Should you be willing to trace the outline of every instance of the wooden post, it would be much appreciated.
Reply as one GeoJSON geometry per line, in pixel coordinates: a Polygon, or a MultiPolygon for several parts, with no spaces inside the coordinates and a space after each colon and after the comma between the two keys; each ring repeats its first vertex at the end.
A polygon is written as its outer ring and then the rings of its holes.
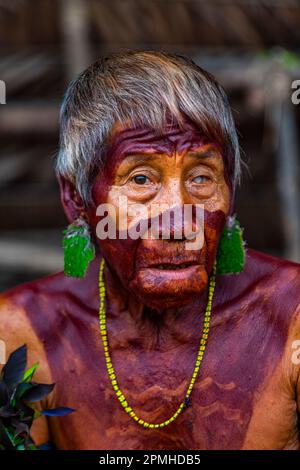
{"type": "Polygon", "coordinates": [[[286,244],[284,252],[284,258],[300,262],[300,200],[299,177],[299,147],[297,139],[297,127],[294,107],[291,101],[290,88],[290,76],[283,70],[273,70],[272,74],[266,82],[266,86],[271,88],[268,93],[268,102],[269,110],[268,115],[273,127],[274,133],[274,141],[273,143],[276,156],[276,166],[277,184],[280,206],[278,211],[273,217],[281,217],[286,244]]]}
{"type": "Polygon", "coordinates": [[[85,0],[62,0],[59,2],[60,6],[61,30],[62,30],[64,57],[64,61],[66,69],[66,79],[68,82],[71,80],[88,66],[92,62],[89,43],[89,18],[88,11],[89,3],[85,0]]]}

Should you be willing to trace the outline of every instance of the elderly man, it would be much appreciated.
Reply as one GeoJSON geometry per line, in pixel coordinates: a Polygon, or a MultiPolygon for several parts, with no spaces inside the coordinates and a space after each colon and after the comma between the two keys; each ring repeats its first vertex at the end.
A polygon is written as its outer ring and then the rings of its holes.
{"type": "MultiPolygon", "coordinates": [[[[100,59],[83,72],[69,87],[61,111],[61,142],[56,168],[60,184],[62,204],[72,228],[65,235],[66,252],[68,243],[78,228],[79,240],[90,237],[87,246],[77,244],[77,251],[67,254],[66,271],[12,289],[2,295],[0,334],[10,351],[24,343],[28,345],[30,363],[40,362],[38,381],[57,384],[47,402],[48,408],[61,403],[77,410],[66,417],[38,418],[31,430],[36,444],[51,440],[57,449],[298,449],[299,371],[297,345],[300,338],[300,265],[247,248],[242,269],[231,272],[218,270],[218,256],[222,235],[232,222],[235,189],[240,177],[240,160],[235,128],[225,94],[212,76],[184,57],[156,52],[131,52],[100,59]],[[127,224],[137,227],[142,218],[131,209],[137,202],[148,210],[154,204],[182,208],[186,205],[203,207],[203,240],[200,249],[188,250],[186,243],[199,220],[193,216],[189,223],[182,218],[183,237],[174,237],[176,226],[172,218],[170,237],[124,237],[118,228],[116,237],[99,237],[97,228],[104,215],[99,216],[98,208],[105,203],[115,210],[117,223],[121,219],[120,197],[127,199],[127,224]],[[93,245],[96,254],[85,273],[87,258],[93,258],[93,245]]],[[[241,254],[227,253],[230,262],[241,254]]]]}

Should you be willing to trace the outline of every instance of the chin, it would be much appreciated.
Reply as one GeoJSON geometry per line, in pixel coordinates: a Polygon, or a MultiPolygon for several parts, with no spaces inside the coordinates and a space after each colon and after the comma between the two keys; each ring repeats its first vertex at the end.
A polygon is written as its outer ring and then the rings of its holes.
{"type": "Polygon", "coordinates": [[[203,265],[190,265],[192,266],[183,267],[179,269],[170,269],[167,267],[152,267],[140,269],[130,284],[130,289],[141,302],[146,305],[157,310],[164,310],[168,308],[174,308],[183,306],[191,302],[194,298],[205,290],[208,283],[208,277],[206,269],[203,265]]]}

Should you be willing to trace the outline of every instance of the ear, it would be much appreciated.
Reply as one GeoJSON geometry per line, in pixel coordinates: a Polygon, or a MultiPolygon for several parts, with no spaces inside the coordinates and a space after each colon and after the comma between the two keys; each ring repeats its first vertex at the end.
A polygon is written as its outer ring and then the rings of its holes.
{"type": "Polygon", "coordinates": [[[62,205],[67,218],[68,222],[71,223],[85,212],[85,207],[82,199],[71,182],[62,176],[58,176],[58,180],[60,189],[60,196],[62,205]]]}

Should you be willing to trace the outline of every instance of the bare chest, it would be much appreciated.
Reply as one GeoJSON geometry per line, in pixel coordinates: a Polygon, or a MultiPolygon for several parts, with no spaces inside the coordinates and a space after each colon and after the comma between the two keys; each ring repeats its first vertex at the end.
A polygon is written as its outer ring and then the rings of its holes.
{"type": "MultiPolygon", "coordinates": [[[[260,382],[260,368],[258,363],[256,370],[247,363],[247,358],[240,354],[240,360],[236,363],[228,356],[220,357],[213,341],[211,341],[191,395],[191,405],[184,408],[175,420],[163,428],[151,429],[143,427],[125,412],[118,399],[108,377],[104,360],[91,354],[91,360],[81,375],[76,364],[65,378],[64,386],[60,387],[60,402],[76,408],[76,412],[64,418],[53,418],[51,424],[57,447],[65,449],[133,449],[148,450],[265,448],[281,448],[297,446],[297,416],[295,403],[280,395],[279,378],[275,373],[270,375],[267,383],[260,382]],[[240,370],[240,375],[232,372],[240,370]]],[[[194,369],[196,350],[174,353],[160,357],[149,354],[139,355],[128,351],[124,361],[124,351],[119,351],[112,356],[119,386],[129,405],[139,418],[154,424],[163,422],[172,416],[183,401],[194,369]]]]}

